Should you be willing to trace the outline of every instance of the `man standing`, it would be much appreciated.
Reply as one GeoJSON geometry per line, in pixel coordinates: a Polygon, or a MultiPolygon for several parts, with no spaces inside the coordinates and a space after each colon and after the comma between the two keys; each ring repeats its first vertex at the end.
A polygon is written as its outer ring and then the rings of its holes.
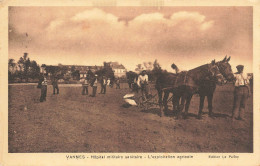
{"type": "Polygon", "coordinates": [[[57,89],[57,94],[59,94],[58,80],[59,79],[55,76],[54,76],[52,81],[53,89],[53,94],[54,96],[57,89]]]}
{"type": "Polygon", "coordinates": [[[87,77],[85,78],[83,77],[82,81],[81,79],[82,87],[82,95],[86,95],[84,94],[88,95],[88,78],[87,77]]]}
{"type": "Polygon", "coordinates": [[[143,72],[138,76],[137,84],[139,88],[140,87],[141,88],[142,96],[146,98],[144,99],[148,99],[149,96],[147,95],[149,95],[148,90],[148,75],[147,75],[145,70],[141,71],[143,72]]]}
{"type": "Polygon", "coordinates": [[[40,102],[46,101],[47,87],[47,79],[45,75],[44,77],[40,79],[41,89],[41,93],[40,102]]]}
{"type": "Polygon", "coordinates": [[[101,85],[101,92],[99,93],[104,94],[106,93],[106,89],[107,81],[105,77],[106,76],[102,76],[101,85]]]}
{"type": "Polygon", "coordinates": [[[93,87],[92,96],[90,97],[95,97],[96,95],[97,87],[98,81],[97,76],[99,75],[95,74],[95,76],[91,83],[92,89],[93,87]]]}
{"type": "Polygon", "coordinates": [[[116,89],[120,89],[120,79],[118,77],[116,80],[116,89]]]}
{"type": "Polygon", "coordinates": [[[244,67],[243,65],[239,65],[235,68],[237,68],[238,72],[234,74],[235,78],[235,82],[234,97],[234,101],[232,113],[232,119],[243,120],[243,116],[245,109],[245,105],[246,107],[247,100],[250,96],[250,92],[249,81],[247,77],[243,72],[244,67]]]}

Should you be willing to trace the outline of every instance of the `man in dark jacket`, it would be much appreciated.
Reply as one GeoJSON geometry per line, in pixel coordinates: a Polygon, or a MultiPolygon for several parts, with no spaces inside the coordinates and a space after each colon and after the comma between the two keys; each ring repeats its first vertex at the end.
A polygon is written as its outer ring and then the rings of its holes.
{"type": "Polygon", "coordinates": [[[101,82],[101,92],[99,93],[104,94],[106,93],[106,89],[107,81],[105,76],[103,76],[101,82]]]}
{"type": "Polygon", "coordinates": [[[95,76],[91,83],[91,85],[93,89],[91,97],[95,97],[96,96],[97,86],[98,82],[97,75],[96,73],[95,76]]]}
{"type": "Polygon", "coordinates": [[[53,95],[54,93],[54,96],[57,89],[57,94],[59,94],[58,80],[59,79],[55,76],[54,76],[52,81],[53,89],[53,95]]]}
{"type": "Polygon", "coordinates": [[[47,78],[45,75],[39,79],[39,82],[38,87],[42,89],[41,90],[40,102],[46,101],[47,89],[47,78]]]}

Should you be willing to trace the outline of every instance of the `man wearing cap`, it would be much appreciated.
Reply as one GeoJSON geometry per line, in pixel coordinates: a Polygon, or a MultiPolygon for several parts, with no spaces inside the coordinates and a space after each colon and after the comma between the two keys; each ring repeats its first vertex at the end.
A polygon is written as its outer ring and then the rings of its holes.
{"type": "Polygon", "coordinates": [[[232,119],[241,120],[243,120],[243,116],[245,109],[245,108],[247,101],[248,97],[249,99],[250,93],[249,80],[245,74],[243,72],[244,67],[243,65],[240,65],[236,66],[238,73],[237,71],[234,75],[235,79],[234,99],[234,101],[232,113],[232,119]]]}
{"type": "Polygon", "coordinates": [[[96,95],[97,87],[98,81],[97,76],[99,75],[95,74],[95,76],[91,83],[91,85],[93,89],[92,93],[92,97],[95,97],[96,95]]]}
{"type": "Polygon", "coordinates": [[[142,96],[146,98],[147,100],[148,96],[148,75],[147,75],[145,70],[143,70],[141,74],[138,76],[137,83],[138,87],[139,87],[141,88],[142,96]]]}

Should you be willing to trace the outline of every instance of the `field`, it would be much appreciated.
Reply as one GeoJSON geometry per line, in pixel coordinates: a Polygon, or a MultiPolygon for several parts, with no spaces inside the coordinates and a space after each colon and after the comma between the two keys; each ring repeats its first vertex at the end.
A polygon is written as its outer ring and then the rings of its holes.
{"type": "MultiPolygon", "coordinates": [[[[159,108],[154,108],[144,111],[134,106],[130,107],[124,107],[125,103],[122,97],[130,91],[125,84],[122,89],[107,88],[107,94],[98,94],[95,98],[81,95],[81,86],[69,85],[60,85],[60,95],[52,95],[52,86],[48,86],[47,101],[43,103],[39,102],[40,90],[36,88],[36,85],[9,85],[8,135],[8,148],[10,153],[43,152],[253,152],[253,102],[251,97],[248,102],[244,121],[232,121],[230,117],[232,108],[233,98],[233,87],[229,85],[218,87],[214,95],[213,106],[214,118],[208,117],[207,103],[205,100],[203,119],[199,120],[194,116],[198,113],[199,97],[195,95],[193,96],[190,108],[190,115],[188,119],[175,119],[171,116],[159,117],[159,108]]],[[[92,92],[91,87],[88,91],[92,92]]],[[[98,93],[101,87],[98,87],[98,93]]]]}

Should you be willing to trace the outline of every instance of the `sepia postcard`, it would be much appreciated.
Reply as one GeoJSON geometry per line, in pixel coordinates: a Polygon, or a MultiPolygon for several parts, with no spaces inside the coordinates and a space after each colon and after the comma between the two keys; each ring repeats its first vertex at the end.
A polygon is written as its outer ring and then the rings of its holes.
{"type": "Polygon", "coordinates": [[[0,33],[0,55],[1,59],[0,82],[1,107],[0,116],[0,165],[205,165],[248,165],[256,166],[260,164],[259,141],[259,77],[260,63],[259,56],[260,30],[260,0],[221,1],[169,0],[94,0],[35,1],[0,0],[0,16],[1,20],[0,33]]]}

